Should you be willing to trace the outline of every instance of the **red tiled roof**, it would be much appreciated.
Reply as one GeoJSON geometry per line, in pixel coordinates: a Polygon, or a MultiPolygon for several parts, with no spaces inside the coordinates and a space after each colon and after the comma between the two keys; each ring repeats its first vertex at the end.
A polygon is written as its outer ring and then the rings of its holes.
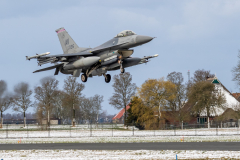
{"type": "MultiPolygon", "coordinates": [[[[112,120],[119,119],[122,117],[125,112],[125,108],[123,108],[117,115],[112,118],[112,120]]],[[[131,107],[129,106],[130,105],[126,106],[126,110],[127,110],[131,107]]]]}
{"type": "Polygon", "coordinates": [[[240,103],[240,93],[232,93],[232,94],[240,103]]]}
{"type": "Polygon", "coordinates": [[[240,95],[240,93],[232,93],[232,95],[236,98],[238,98],[240,95]]]}

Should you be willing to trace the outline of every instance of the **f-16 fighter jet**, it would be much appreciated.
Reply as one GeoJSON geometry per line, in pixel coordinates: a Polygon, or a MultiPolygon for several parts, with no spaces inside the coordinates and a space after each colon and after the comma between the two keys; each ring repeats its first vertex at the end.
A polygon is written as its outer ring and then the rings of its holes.
{"type": "Polygon", "coordinates": [[[148,62],[148,59],[153,58],[158,56],[158,54],[141,58],[131,57],[134,51],[132,48],[150,42],[153,38],[153,37],[138,35],[133,32],[129,30],[125,30],[116,35],[115,37],[101,45],[97,47],[93,48],[83,48],[78,46],[70,36],[67,31],[63,28],[58,28],[56,32],[58,36],[64,53],[56,55],[50,55],[50,52],[35,55],[30,57],[26,56],[27,60],[33,59],[37,59],[39,66],[49,63],[53,63],[54,65],[49,67],[34,71],[33,73],[55,69],[54,75],[58,75],[59,71],[64,74],[69,74],[74,76],[72,77],[79,77],[82,72],[81,78],[82,82],[87,82],[88,77],[97,76],[105,76],[105,82],[108,83],[111,81],[111,75],[106,72],[120,69],[121,73],[125,73],[125,68],[148,62]]]}

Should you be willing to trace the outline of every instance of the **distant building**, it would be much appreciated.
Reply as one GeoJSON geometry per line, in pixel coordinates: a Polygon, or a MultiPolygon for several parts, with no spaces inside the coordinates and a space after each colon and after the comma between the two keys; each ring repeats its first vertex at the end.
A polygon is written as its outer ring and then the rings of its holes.
{"type": "MultiPolygon", "coordinates": [[[[210,82],[215,85],[215,88],[217,92],[222,94],[224,95],[226,99],[226,103],[225,107],[228,108],[232,108],[234,111],[234,107],[238,106],[239,104],[239,102],[237,98],[222,84],[216,76],[213,78],[208,78],[207,81],[210,82]]],[[[218,116],[223,114],[225,110],[222,109],[217,107],[218,106],[215,106],[216,112],[216,113],[212,111],[210,111],[210,115],[213,116],[218,116]]],[[[207,115],[206,111],[204,111],[199,115],[201,116],[205,116],[207,115]]]]}
{"type": "MultiPolygon", "coordinates": [[[[24,119],[3,119],[3,124],[24,124],[24,119]]],[[[37,122],[38,124],[37,119],[26,119],[26,124],[37,124],[37,122]]]]}
{"type": "MultiPolygon", "coordinates": [[[[217,117],[221,116],[225,116],[225,121],[229,121],[230,120],[235,119],[234,116],[233,112],[234,112],[236,106],[239,106],[239,98],[240,94],[236,93],[237,94],[232,94],[220,81],[216,76],[212,78],[208,78],[206,81],[210,82],[215,85],[215,90],[216,88],[217,93],[223,94],[224,95],[226,99],[226,103],[225,105],[226,109],[219,108],[218,106],[214,106],[215,108],[215,112],[211,110],[210,113],[210,121],[212,121],[217,117]],[[230,113],[232,114],[229,114],[230,113]]],[[[197,123],[204,124],[202,123],[207,123],[207,111],[205,110],[200,113],[200,114],[197,118],[197,123]]]]}
{"type": "MultiPolygon", "coordinates": [[[[56,125],[61,124],[61,119],[51,118],[50,119],[50,125],[56,125]]],[[[43,119],[42,121],[42,125],[46,125],[47,123],[47,119],[43,119]]]]}
{"type": "MultiPolygon", "coordinates": [[[[125,109],[124,107],[121,111],[112,118],[112,122],[115,123],[124,123],[124,117],[125,109]]],[[[130,107],[128,104],[126,107],[126,109],[127,111],[130,107]]]]}
{"type": "MultiPolygon", "coordinates": [[[[235,111],[235,107],[239,106],[240,108],[240,93],[232,93],[221,83],[219,79],[216,76],[212,78],[208,78],[205,80],[215,85],[216,94],[220,93],[224,95],[226,99],[225,110],[216,106],[214,106],[215,110],[210,110],[210,115],[209,120],[210,124],[213,120],[217,120],[218,118],[218,122],[221,118],[221,121],[237,121],[235,111]]],[[[193,117],[187,122],[190,123],[196,123],[203,124],[208,122],[207,111],[205,108],[197,117],[193,117]]],[[[171,115],[171,111],[162,111],[166,118],[163,120],[165,123],[170,123],[170,124],[175,122],[173,117],[169,116],[171,115]]],[[[186,114],[191,114],[191,111],[194,105],[192,105],[187,102],[184,106],[184,108],[183,109],[186,114]]]]}

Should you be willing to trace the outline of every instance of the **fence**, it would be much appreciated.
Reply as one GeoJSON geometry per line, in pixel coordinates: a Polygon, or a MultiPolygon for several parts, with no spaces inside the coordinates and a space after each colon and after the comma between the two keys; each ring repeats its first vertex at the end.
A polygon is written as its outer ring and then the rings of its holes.
{"type": "Polygon", "coordinates": [[[70,125],[52,125],[48,127],[47,125],[37,125],[27,124],[26,127],[23,127],[23,124],[13,125],[15,124],[4,124],[2,128],[0,128],[0,138],[4,139],[5,138],[50,138],[71,137],[75,138],[80,137],[129,137],[134,136],[138,137],[157,136],[225,136],[240,135],[239,131],[239,127],[237,125],[229,127],[221,128],[220,123],[211,124],[209,129],[207,124],[190,124],[180,125],[170,124],[158,125],[162,127],[158,127],[150,130],[140,130],[131,124],[128,124],[128,127],[126,127],[122,124],[115,124],[111,123],[109,124],[80,124],[73,127],[70,125]]]}

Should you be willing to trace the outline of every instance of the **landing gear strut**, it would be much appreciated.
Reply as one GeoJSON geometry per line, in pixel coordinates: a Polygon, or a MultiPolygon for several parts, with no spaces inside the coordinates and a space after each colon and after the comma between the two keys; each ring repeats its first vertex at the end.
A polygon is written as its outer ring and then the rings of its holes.
{"type": "Polygon", "coordinates": [[[105,76],[104,74],[105,80],[105,82],[108,83],[111,81],[111,75],[110,74],[106,74],[105,76]]]}
{"type": "Polygon", "coordinates": [[[124,70],[126,69],[122,68],[120,69],[121,73],[124,73],[126,71],[124,70]]]}
{"type": "Polygon", "coordinates": [[[86,82],[88,77],[87,76],[86,74],[82,74],[81,77],[82,82],[86,82]]]}
{"type": "Polygon", "coordinates": [[[119,61],[120,67],[121,74],[122,73],[126,72],[125,71],[125,70],[122,65],[123,61],[121,60],[119,61]]]}

